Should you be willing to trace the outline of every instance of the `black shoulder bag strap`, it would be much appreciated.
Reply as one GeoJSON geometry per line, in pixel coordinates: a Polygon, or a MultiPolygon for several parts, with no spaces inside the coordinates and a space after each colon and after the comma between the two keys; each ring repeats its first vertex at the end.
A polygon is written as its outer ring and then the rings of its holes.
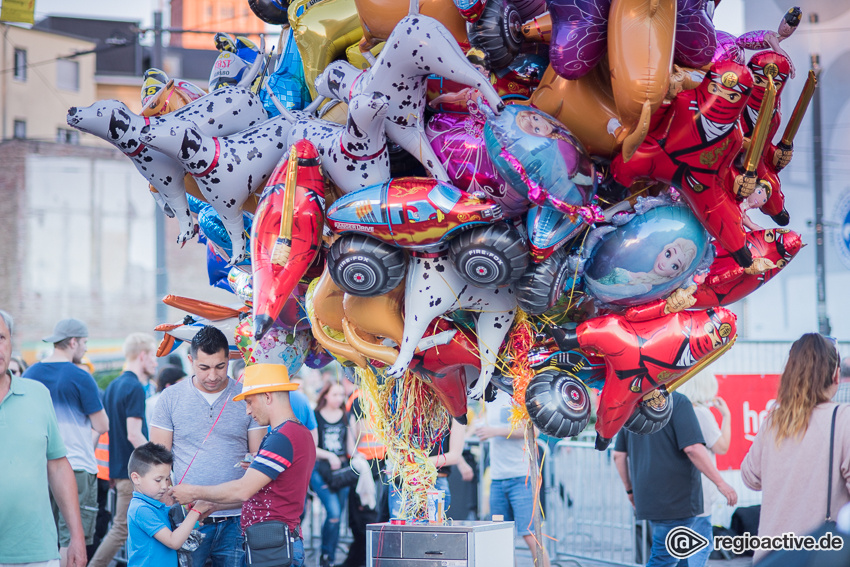
{"type": "Polygon", "coordinates": [[[835,428],[837,413],[839,407],[837,404],[832,415],[831,426],[829,463],[827,500],[826,517],[825,521],[828,523],[834,523],[831,517],[831,498],[832,480],[833,462],[834,446],[835,428]]]}

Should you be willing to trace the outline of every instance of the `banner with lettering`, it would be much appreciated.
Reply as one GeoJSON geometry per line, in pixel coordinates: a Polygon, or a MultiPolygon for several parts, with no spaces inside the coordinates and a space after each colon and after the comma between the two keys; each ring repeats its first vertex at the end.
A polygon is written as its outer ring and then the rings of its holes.
{"type": "MultiPolygon", "coordinates": [[[[748,451],[769,410],[775,403],[779,382],[779,374],[753,375],[726,374],[716,376],[719,385],[718,396],[727,401],[731,414],[731,427],[732,435],[729,451],[724,455],[717,455],[718,470],[739,469],[744,457],[748,451]]],[[[716,409],[711,409],[720,424],[720,416],[716,409]]]]}

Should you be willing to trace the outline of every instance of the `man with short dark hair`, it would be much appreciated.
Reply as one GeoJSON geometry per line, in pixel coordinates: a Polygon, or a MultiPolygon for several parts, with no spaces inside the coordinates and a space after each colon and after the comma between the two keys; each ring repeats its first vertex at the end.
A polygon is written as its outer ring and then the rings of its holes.
{"type": "MultiPolygon", "coordinates": [[[[60,431],[67,450],[67,457],[75,474],[81,518],[87,546],[93,542],[98,507],[97,502],[97,465],[94,449],[98,437],[109,429],[109,421],[100,399],[97,384],[89,373],[78,366],[87,349],[88,328],[82,321],[71,318],[56,322],[53,334],[44,338],[44,342],[53,344],[53,352],[50,356],[28,368],[23,376],[44,384],[50,392],[60,431]]],[[[61,563],[65,565],[70,536],[67,522],[54,500],[53,507],[58,529],[61,563]]]]}
{"type": "Polygon", "coordinates": [[[83,567],[86,563],[85,536],[81,521],[75,474],[68,460],[49,391],[41,383],[15,376],[8,372],[12,349],[13,320],[9,314],[0,309],[0,457],[3,461],[0,470],[0,564],[56,567],[60,564],[57,548],[57,532],[51,509],[50,497],[51,493],[65,521],[69,536],[65,551],[66,563],[73,567],[83,567]]]}
{"type": "Polygon", "coordinates": [[[731,507],[737,502],[737,493],[720,475],[709,456],[693,406],[685,396],[674,391],[667,403],[672,403],[672,415],[667,425],[652,435],[637,435],[623,429],[617,436],[613,453],[614,461],[638,520],[649,520],[652,530],[652,548],[647,567],[674,567],[680,560],[671,555],[665,547],[666,535],[676,527],[692,527],[703,508],[701,472],[716,485],[731,507]]]}
{"type": "Polygon", "coordinates": [[[107,387],[104,399],[105,405],[112,421],[112,430],[109,437],[109,472],[116,491],[116,502],[112,525],[89,564],[94,567],[106,567],[124,544],[128,536],[127,514],[133,494],[133,487],[127,467],[130,456],[135,448],[147,442],[148,429],[145,418],[145,387],[157,371],[156,344],[154,337],[145,333],[133,333],[126,338],[123,347],[125,362],[124,371],[107,387]]]}
{"type": "MultiPolygon", "coordinates": [[[[151,441],[172,450],[174,457],[173,471],[175,484],[186,483],[212,485],[240,479],[245,472],[243,468],[234,466],[245,458],[246,453],[256,453],[267,429],[256,424],[247,413],[244,401],[232,401],[241,389],[238,383],[228,377],[229,345],[224,334],[214,326],[209,325],[200,329],[191,342],[189,360],[192,367],[191,379],[182,381],[164,390],[157,403],[151,425],[151,441]]],[[[241,567],[244,556],[242,545],[243,539],[239,525],[241,509],[237,506],[219,507],[203,521],[200,530],[204,537],[198,549],[192,553],[192,565],[202,566],[211,557],[215,567],[241,567]]]]}
{"type": "Polygon", "coordinates": [[[300,534],[300,518],[303,512],[309,481],[316,459],[316,448],[310,431],[295,418],[288,394],[299,386],[289,381],[287,369],[284,365],[256,364],[246,368],[244,388],[233,400],[238,402],[244,399],[247,413],[261,426],[270,426],[271,430],[263,439],[257,456],[243,476],[238,479],[213,486],[197,486],[185,483],[174,486],[172,495],[182,504],[202,500],[229,506],[233,503],[242,503],[242,529],[248,531],[255,525],[271,521],[284,522],[288,527],[293,541],[291,563],[292,567],[302,567],[304,560],[303,541],[300,534]]]}
{"type": "Polygon", "coordinates": [[[841,361],[839,377],[839,386],[835,394],[832,399],[833,402],[840,403],[850,403],[850,357],[846,357],[841,361]]]}

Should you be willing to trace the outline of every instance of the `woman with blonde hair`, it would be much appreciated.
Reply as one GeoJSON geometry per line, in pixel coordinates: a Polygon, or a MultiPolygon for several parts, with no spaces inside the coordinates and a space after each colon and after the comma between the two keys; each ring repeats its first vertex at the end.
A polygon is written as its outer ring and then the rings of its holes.
{"type": "MultiPolygon", "coordinates": [[[[785,368],[781,376],[776,404],[762,425],[741,467],[743,482],[752,489],[763,491],[759,530],[759,536],[777,536],[790,531],[800,535],[812,532],[828,519],[834,520],[840,508],[850,501],[850,405],[832,403],[831,399],[838,387],[839,359],[836,342],[815,332],[804,335],[792,345],[785,368]]],[[[756,549],[753,563],[761,561],[768,552],[756,549]]]]}
{"type": "MultiPolygon", "coordinates": [[[[731,440],[731,413],[725,401],[717,396],[718,384],[716,377],[708,372],[701,372],[675,390],[687,397],[692,404],[712,463],[716,469],[716,455],[723,455],[728,451],[731,440]],[[719,427],[711,410],[713,406],[721,413],[721,423],[719,427]]],[[[702,473],[703,513],[698,516],[692,528],[712,542],[713,530],[711,522],[711,512],[717,492],[714,484],[702,473]]],[[[705,565],[712,550],[710,545],[688,558],[688,567],[701,567],[705,565]]]]}

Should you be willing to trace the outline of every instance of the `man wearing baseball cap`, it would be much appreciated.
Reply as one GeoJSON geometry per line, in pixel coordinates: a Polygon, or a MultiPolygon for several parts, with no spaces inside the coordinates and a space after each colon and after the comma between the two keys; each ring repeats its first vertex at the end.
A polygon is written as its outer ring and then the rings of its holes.
{"type": "MultiPolygon", "coordinates": [[[[60,434],[67,448],[67,456],[76,477],[82,522],[87,546],[92,544],[98,507],[97,502],[97,466],[92,439],[92,429],[99,435],[109,430],[109,422],[100,399],[97,385],[91,375],[77,366],[86,352],[88,331],[84,322],[69,317],[56,323],[52,334],[44,338],[44,342],[53,344],[53,354],[26,370],[24,377],[41,382],[50,392],[57,418],[60,434]]],[[[64,567],[71,536],[66,520],[53,499],[51,498],[59,533],[59,542],[61,561],[64,567]]]]}
{"type": "MultiPolygon", "coordinates": [[[[271,427],[271,431],[264,437],[256,457],[242,478],[214,486],[198,486],[179,484],[172,489],[173,495],[182,505],[201,499],[221,504],[239,502],[242,506],[242,530],[250,532],[253,525],[281,522],[288,526],[293,540],[291,566],[300,567],[304,561],[303,541],[300,534],[300,517],[303,512],[309,481],[316,459],[316,448],[310,431],[295,417],[289,399],[289,392],[297,388],[298,384],[290,382],[287,369],[284,365],[256,364],[245,368],[243,391],[233,401],[245,400],[247,413],[260,425],[271,427]]],[[[252,553],[248,536],[248,557],[252,553]]]]}

